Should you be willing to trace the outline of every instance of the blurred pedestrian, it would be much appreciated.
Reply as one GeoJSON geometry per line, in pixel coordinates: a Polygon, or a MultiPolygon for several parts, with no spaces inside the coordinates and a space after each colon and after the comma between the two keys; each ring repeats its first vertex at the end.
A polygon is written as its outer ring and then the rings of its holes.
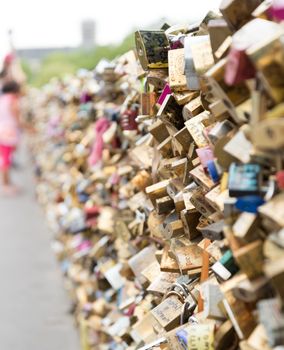
{"type": "Polygon", "coordinates": [[[26,79],[25,75],[22,69],[20,62],[15,53],[11,52],[5,56],[2,66],[2,70],[0,73],[0,79],[2,86],[12,81],[18,82],[17,83],[22,86],[25,83],[26,79]]]}
{"type": "Polygon", "coordinates": [[[12,184],[10,174],[13,154],[19,142],[20,136],[20,86],[16,81],[5,82],[2,88],[2,95],[0,95],[0,170],[2,174],[2,185],[1,192],[8,195],[17,193],[18,191],[17,187],[12,184]]]}

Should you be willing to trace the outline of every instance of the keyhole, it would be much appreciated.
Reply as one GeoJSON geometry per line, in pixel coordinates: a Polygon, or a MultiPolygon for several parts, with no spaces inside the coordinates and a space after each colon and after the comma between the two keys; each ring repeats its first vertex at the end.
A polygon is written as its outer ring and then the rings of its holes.
{"type": "Polygon", "coordinates": [[[269,128],[267,128],[266,131],[266,133],[269,138],[273,138],[275,133],[274,133],[273,129],[269,128]]]}

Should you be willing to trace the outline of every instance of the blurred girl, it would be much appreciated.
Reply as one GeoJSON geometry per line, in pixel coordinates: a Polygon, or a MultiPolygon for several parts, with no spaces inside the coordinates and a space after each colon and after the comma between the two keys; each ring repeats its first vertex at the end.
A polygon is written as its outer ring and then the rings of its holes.
{"type": "Polygon", "coordinates": [[[0,170],[2,174],[2,192],[5,194],[14,194],[17,192],[17,188],[12,185],[10,175],[13,154],[19,142],[20,130],[20,105],[19,107],[20,99],[20,87],[15,81],[11,81],[5,83],[2,88],[2,93],[0,96],[0,170]]]}

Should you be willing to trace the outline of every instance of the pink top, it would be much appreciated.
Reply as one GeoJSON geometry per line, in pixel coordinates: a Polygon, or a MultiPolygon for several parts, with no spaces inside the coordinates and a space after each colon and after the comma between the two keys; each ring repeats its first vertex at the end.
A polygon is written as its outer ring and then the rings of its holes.
{"type": "Polygon", "coordinates": [[[15,146],[18,144],[20,135],[19,130],[18,124],[17,117],[13,115],[12,108],[13,104],[18,102],[18,97],[13,94],[4,94],[0,96],[0,144],[8,146],[15,146]]]}

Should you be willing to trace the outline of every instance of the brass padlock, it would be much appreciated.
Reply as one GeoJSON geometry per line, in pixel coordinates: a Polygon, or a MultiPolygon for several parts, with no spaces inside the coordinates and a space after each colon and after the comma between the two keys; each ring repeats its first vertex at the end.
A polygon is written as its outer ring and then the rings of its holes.
{"type": "Polygon", "coordinates": [[[252,14],[255,9],[260,5],[263,0],[223,0],[219,8],[230,29],[234,32],[240,28],[252,18],[252,14]]]}
{"type": "Polygon", "coordinates": [[[141,115],[146,116],[153,116],[155,113],[155,109],[154,107],[157,99],[157,95],[156,92],[152,91],[150,91],[150,85],[147,79],[146,80],[144,84],[144,92],[141,93],[141,99],[140,97],[141,105],[141,115]]]}
{"type": "Polygon", "coordinates": [[[160,30],[150,31],[152,30],[140,30],[135,32],[135,37],[136,47],[138,55],[142,68],[146,70],[153,68],[166,68],[168,65],[168,56],[169,42],[167,37],[164,31],[160,30]]]}

